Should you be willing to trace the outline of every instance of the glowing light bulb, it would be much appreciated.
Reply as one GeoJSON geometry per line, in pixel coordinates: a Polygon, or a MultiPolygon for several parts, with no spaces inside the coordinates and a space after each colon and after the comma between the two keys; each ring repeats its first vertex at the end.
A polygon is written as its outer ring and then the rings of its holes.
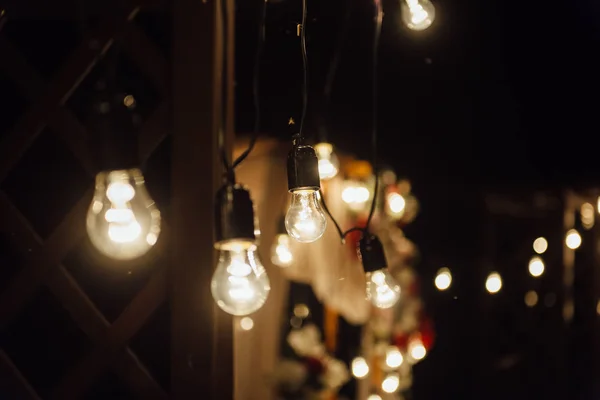
{"type": "Polygon", "coordinates": [[[352,360],[351,367],[353,376],[357,378],[363,378],[367,376],[369,372],[369,366],[366,360],[362,357],[357,357],[352,360]]]}
{"type": "Polygon", "coordinates": [[[500,274],[496,272],[492,272],[494,273],[490,273],[488,277],[487,276],[486,285],[485,283],[486,288],[489,293],[494,294],[500,291],[502,287],[502,280],[500,274]]]}
{"type": "Polygon", "coordinates": [[[543,260],[539,257],[532,257],[530,261],[529,262],[529,270],[530,274],[534,277],[538,277],[542,275],[544,273],[545,267],[543,260]]]}
{"type": "Polygon", "coordinates": [[[250,317],[242,317],[240,321],[240,326],[242,330],[247,331],[251,330],[254,326],[254,322],[252,318],[250,317]]]}
{"type": "Polygon", "coordinates": [[[441,268],[437,273],[436,277],[434,282],[437,289],[441,291],[446,290],[449,288],[452,282],[452,276],[450,270],[447,268],[441,268]]]}
{"type": "Polygon", "coordinates": [[[375,394],[372,394],[368,396],[367,400],[382,400],[382,399],[379,395],[375,394]]]}
{"type": "Polygon", "coordinates": [[[400,217],[404,214],[406,203],[404,197],[397,193],[389,193],[387,196],[387,207],[391,215],[396,217],[400,217]]]}
{"type": "Polygon", "coordinates": [[[381,386],[382,390],[387,393],[393,393],[397,391],[400,385],[399,375],[395,374],[390,374],[382,381],[381,386]]]}
{"type": "Polygon", "coordinates": [[[582,239],[579,233],[574,229],[570,229],[567,233],[565,240],[565,242],[568,248],[574,250],[579,248],[582,242],[582,239]]]}
{"type": "Polygon", "coordinates": [[[409,353],[414,362],[422,360],[426,355],[427,351],[424,346],[420,339],[414,339],[409,342],[408,349],[408,353],[409,353]]]}
{"type": "Polygon", "coordinates": [[[100,252],[107,256],[115,259],[124,260],[134,259],[143,255],[156,243],[161,229],[161,215],[154,202],[149,195],[144,184],[144,178],[139,169],[100,172],[96,177],[95,192],[87,214],[86,223],[87,232],[91,242],[100,252]]]}
{"type": "Polygon", "coordinates": [[[230,314],[240,316],[251,314],[263,306],[270,290],[270,283],[267,275],[258,257],[256,246],[244,246],[233,243],[220,251],[218,264],[211,281],[211,290],[214,300],[221,309],[230,314]]]}
{"type": "Polygon", "coordinates": [[[401,4],[402,20],[409,29],[417,31],[425,30],[431,25],[435,18],[435,9],[432,3],[428,0],[402,0],[401,4]]]}
{"type": "Polygon", "coordinates": [[[366,288],[367,298],[375,307],[383,309],[389,308],[395,305],[399,299],[401,291],[400,287],[392,277],[387,269],[383,269],[370,273],[366,274],[367,290],[366,288]]]}
{"type": "Polygon", "coordinates": [[[272,250],[271,259],[272,263],[280,267],[286,267],[290,266],[293,262],[293,254],[291,248],[291,244],[289,235],[285,234],[280,234],[276,236],[276,237],[274,242],[272,246],[272,250]]]}
{"type": "Polygon", "coordinates": [[[548,248],[548,244],[547,240],[543,237],[538,237],[533,243],[533,247],[534,251],[538,254],[542,254],[546,252],[548,248]]]}
{"type": "Polygon", "coordinates": [[[347,181],[343,190],[341,195],[343,200],[349,207],[351,209],[355,211],[360,211],[365,209],[368,201],[371,196],[371,194],[365,183],[356,181],[347,181]]]}
{"type": "Polygon", "coordinates": [[[285,218],[285,226],[289,235],[298,241],[304,243],[314,242],[324,234],[327,224],[326,218],[319,204],[319,196],[318,191],[312,190],[297,190],[292,192],[292,201],[285,218]]]}
{"type": "Polygon", "coordinates": [[[401,366],[404,360],[403,356],[398,347],[394,346],[390,346],[387,350],[386,353],[386,357],[385,361],[386,365],[390,368],[397,368],[401,366]]]}
{"type": "Polygon", "coordinates": [[[316,152],[318,160],[318,166],[320,179],[324,180],[328,180],[336,176],[338,172],[339,168],[339,162],[337,156],[333,152],[333,146],[328,143],[319,143],[314,146],[314,149],[316,152]]]}

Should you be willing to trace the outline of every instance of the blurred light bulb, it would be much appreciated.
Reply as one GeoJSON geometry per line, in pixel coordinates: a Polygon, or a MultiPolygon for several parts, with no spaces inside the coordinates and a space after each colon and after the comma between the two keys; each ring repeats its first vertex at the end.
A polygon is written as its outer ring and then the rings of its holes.
{"type": "Polygon", "coordinates": [[[293,256],[291,248],[291,244],[289,235],[285,234],[280,234],[276,236],[276,237],[274,242],[272,246],[272,250],[271,259],[272,263],[280,267],[286,267],[290,266],[293,262],[293,256]]]}
{"type": "Polygon", "coordinates": [[[382,399],[379,395],[375,394],[372,394],[368,396],[367,400],[382,400],[382,399]]]}
{"type": "Polygon", "coordinates": [[[218,306],[226,312],[233,315],[242,316],[255,312],[263,306],[268,296],[270,289],[270,283],[267,275],[258,257],[256,246],[244,246],[233,243],[220,251],[218,264],[211,281],[211,289],[212,295],[218,306]]]}
{"type": "Polygon", "coordinates": [[[387,204],[389,212],[392,216],[400,217],[404,214],[406,203],[404,197],[397,193],[389,193],[387,196],[387,204]]]}
{"type": "Polygon", "coordinates": [[[543,237],[538,237],[533,243],[533,247],[534,251],[538,254],[542,254],[546,252],[548,247],[548,243],[546,239],[543,237]]]}
{"type": "Polygon", "coordinates": [[[529,307],[533,307],[537,304],[538,300],[538,295],[536,291],[530,290],[532,291],[528,291],[525,296],[525,304],[529,307]]]}
{"type": "Polygon", "coordinates": [[[320,179],[324,180],[328,180],[336,176],[338,172],[339,168],[339,162],[337,156],[333,152],[333,146],[328,143],[319,143],[314,146],[314,149],[317,155],[318,161],[318,166],[320,179]]]}
{"type": "Polygon", "coordinates": [[[390,346],[387,350],[386,353],[386,357],[385,361],[386,365],[390,368],[397,368],[401,366],[404,360],[402,354],[398,348],[398,347],[394,346],[390,346]]]}
{"type": "Polygon", "coordinates": [[[319,203],[319,195],[318,191],[312,190],[297,190],[292,192],[292,201],[285,218],[285,224],[288,234],[299,242],[306,243],[314,242],[324,234],[327,225],[327,221],[319,203]]]}
{"type": "Polygon", "coordinates": [[[100,172],[96,177],[95,192],[86,219],[86,227],[91,243],[103,254],[114,259],[125,260],[133,259],[144,255],[157,241],[161,228],[161,219],[160,212],[146,190],[144,178],[139,169],[100,172]]]}
{"type": "Polygon", "coordinates": [[[357,181],[346,181],[344,187],[342,191],[342,199],[349,207],[351,209],[355,211],[360,211],[364,209],[367,203],[371,196],[370,192],[365,183],[357,181]]]}
{"type": "Polygon", "coordinates": [[[386,309],[395,305],[399,299],[401,291],[400,287],[393,278],[387,269],[382,269],[366,274],[366,290],[367,298],[376,308],[386,309]]]}
{"type": "Polygon", "coordinates": [[[411,358],[415,361],[419,361],[423,359],[426,355],[427,351],[424,346],[420,339],[414,339],[409,342],[408,347],[408,351],[410,355],[411,358]]]}
{"type": "Polygon", "coordinates": [[[565,240],[565,242],[568,248],[574,250],[579,248],[582,242],[582,239],[579,233],[574,229],[570,229],[567,233],[565,240]]]}
{"type": "Polygon", "coordinates": [[[400,385],[400,383],[399,376],[395,374],[391,374],[387,376],[386,376],[384,380],[382,381],[381,386],[382,390],[387,393],[393,393],[397,391],[400,385]]]}
{"type": "Polygon", "coordinates": [[[240,326],[242,330],[247,331],[253,329],[254,325],[253,319],[250,317],[242,317],[240,321],[240,326]]]}
{"type": "Polygon", "coordinates": [[[489,293],[494,294],[500,291],[502,287],[502,280],[500,274],[496,272],[492,272],[494,273],[490,273],[488,277],[487,276],[486,285],[485,283],[486,288],[489,293]]]}
{"type": "Polygon", "coordinates": [[[401,6],[402,20],[409,29],[417,31],[425,30],[431,25],[435,18],[435,9],[432,3],[428,0],[401,0],[401,6]]]}
{"type": "Polygon", "coordinates": [[[368,375],[369,371],[369,366],[366,360],[362,357],[357,357],[352,360],[351,367],[353,376],[357,378],[363,378],[368,375]]]}
{"type": "Polygon", "coordinates": [[[441,268],[437,273],[436,277],[434,282],[437,289],[441,291],[448,289],[450,287],[452,280],[452,276],[450,270],[447,268],[441,268]]]}
{"type": "Polygon", "coordinates": [[[593,205],[589,203],[584,203],[581,207],[580,211],[580,215],[583,228],[587,230],[591,229],[594,225],[595,219],[595,212],[593,205]]]}
{"type": "Polygon", "coordinates": [[[530,274],[534,277],[538,277],[542,275],[544,273],[545,267],[543,260],[539,257],[535,256],[537,257],[532,257],[530,261],[529,262],[529,270],[530,274]]]}

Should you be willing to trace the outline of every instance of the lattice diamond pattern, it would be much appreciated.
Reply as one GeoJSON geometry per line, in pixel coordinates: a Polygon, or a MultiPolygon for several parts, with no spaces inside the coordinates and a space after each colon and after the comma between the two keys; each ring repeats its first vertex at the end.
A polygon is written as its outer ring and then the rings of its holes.
{"type": "MultiPolygon", "coordinates": [[[[121,313],[115,316],[113,324],[109,323],[62,263],[75,246],[85,238],[84,218],[91,196],[91,188],[75,204],[61,221],[42,237],[4,192],[0,190],[0,234],[11,241],[24,262],[0,294],[0,331],[4,332],[33,298],[42,286],[58,300],[90,342],[90,348],[83,349],[75,364],[48,393],[51,398],[76,398],[96,392],[103,379],[116,379],[127,384],[128,388],[123,390],[143,399],[166,399],[167,395],[127,345],[130,340],[166,299],[166,267],[155,268],[143,286],[121,313]]],[[[90,33],[56,70],[48,83],[28,62],[13,43],[0,34],[0,73],[9,77],[30,106],[0,141],[0,185],[4,182],[45,128],[49,127],[69,149],[90,179],[93,168],[86,143],[87,135],[86,129],[80,121],[65,105],[82,80],[87,76],[99,57],[116,40],[145,77],[151,81],[163,98],[153,114],[142,124],[139,137],[141,158],[145,161],[165,138],[168,113],[168,64],[163,54],[132,21],[139,8],[132,8],[98,25],[98,30],[90,33]]],[[[0,373],[11,378],[9,386],[21,399],[39,398],[7,354],[0,349],[0,373]]],[[[168,229],[165,225],[156,250],[157,254],[164,250],[168,229]]]]}

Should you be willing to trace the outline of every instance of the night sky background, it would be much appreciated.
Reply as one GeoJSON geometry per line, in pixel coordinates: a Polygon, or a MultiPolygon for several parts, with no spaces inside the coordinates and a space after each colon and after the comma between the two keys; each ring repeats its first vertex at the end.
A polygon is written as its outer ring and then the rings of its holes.
{"type": "MultiPolygon", "coordinates": [[[[561,253],[552,244],[562,241],[562,209],[559,192],[565,188],[598,188],[600,181],[597,152],[600,115],[600,2],[591,0],[511,1],[489,0],[433,0],[437,18],[428,30],[413,33],[401,24],[399,0],[383,0],[384,16],[379,58],[379,164],[392,166],[399,176],[409,178],[422,210],[405,232],[420,248],[422,259],[417,268],[428,313],[434,318],[437,336],[435,346],[426,359],[415,367],[414,400],[482,399],[600,399],[600,349],[594,335],[600,335],[595,308],[599,294],[580,300],[594,309],[583,316],[576,312],[574,325],[568,329],[561,320],[561,253]],[[546,276],[536,287],[544,304],[532,311],[524,307],[523,294],[534,287],[525,270],[532,239],[544,235],[550,242],[546,276]],[[530,204],[543,192],[545,208],[522,219],[491,215],[483,199],[492,192],[530,204]],[[485,275],[494,268],[505,277],[505,289],[492,299],[484,290],[485,275]],[[453,274],[453,287],[447,292],[436,292],[432,282],[438,268],[449,267],[453,274]]],[[[309,63],[309,105],[305,135],[314,139],[324,125],[330,141],[341,151],[369,161],[371,156],[371,62],[374,8],[369,0],[309,0],[306,31],[309,63]],[[326,108],[322,89],[349,7],[351,24],[343,45],[330,104],[326,108]]],[[[288,118],[300,119],[302,103],[302,60],[296,26],[301,20],[301,0],[270,0],[267,13],[265,50],[261,66],[261,116],[264,135],[289,141],[288,118]]],[[[59,152],[53,133],[44,132],[25,163],[47,166],[47,171],[31,175],[32,166],[15,172],[1,185],[44,238],[61,218],[56,205],[70,206],[91,183],[86,173],[68,166],[77,162],[67,151],[59,152]],[[48,199],[43,207],[35,200],[51,192],[55,176],[71,175],[63,200],[48,199]],[[42,183],[40,189],[26,184],[34,180],[42,183]]],[[[74,16],[59,23],[36,18],[9,22],[2,33],[14,42],[45,79],[51,77],[79,41],[81,27],[74,16]]],[[[252,76],[260,0],[243,0],[236,3],[236,129],[244,135],[253,127],[252,76]]],[[[168,338],[168,306],[163,306],[151,322],[151,332],[131,344],[137,354],[152,349],[143,359],[163,386],[168,387],[168,351],[151,345],[158,334],[168,338]]],[[[127,292],[119,305],[99,287],[106,287],[102,274],[86,278],[75,274],[77,262],[64,261],[105,315],[116,316],[129,300],[127,292]],[[86,288],[84,280],[98,280],[86,288]]],[[[0,135],[7,132],[27,106],[13,84],[0,75],[0,135]]],[[[125,66],[123,87],[138,98],[138,113],[147,118],[159,102],[150,84],[130,78],[141,74],[125,66]]],[[[167,163],[170,148],[167,140],[149,163],[148,182],[158,204],[168,204],[168,172],[158,172],[152,165],[167,163]]],[[[136,20],[164,53],[169,55],[169,15],[142,14],[136,20]]],[[[26,353],[31,364],[40,364],[38,378],[54,368],[57,377],[62,367],[50,359],[44,366],[45,341],[27,339],[38,326],[25,326],[11,337],[39,347],[26,353]]],[[[82,121],[91,104],[84,91],[93,86],[94,79],[88,78],[67,105],[82,121]]],[[[0,255],[5,265],[13,264],[10,247],[1,236],[0,255]]],[[[588,268],[575,278],[577,282],[593,281],[595,270],[588,268]]],[[[70,356],[56,349],[54,358],[71,365],[70,356]]],[[[139,290],[139,281],[130,288],[131,296],[139,290]]],[[[582,251],[591,240],[585,235],[582,251]]],[[[111,386],[103,380],[97,388],[111,386]]],[[[50,304],[45,297],[37,303],[50,304]]],[[[35,14],[35,9],[20,9],[35,14]]]]}

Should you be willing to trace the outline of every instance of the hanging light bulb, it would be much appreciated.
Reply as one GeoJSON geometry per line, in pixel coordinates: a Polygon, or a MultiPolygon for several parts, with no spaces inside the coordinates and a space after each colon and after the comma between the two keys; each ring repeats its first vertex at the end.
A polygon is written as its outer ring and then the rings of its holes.
{"type": "Polygon", "coordinates": [[[107,256],[115,259],[124,260],[134,259],[143,255],[157,242],[161,227],[161,217],[155,203],[149,195],[144,184],[144,178],[140,170],[135,169],[105,171],[97,174],[96,179],[95,192],[87,214],[86,227],[91,242],[100,252],[107,256]]]}
{"type": "Polygon", "coordinates": [[[336,176],[339,170],[339,162],[337,156],[333,152],[333,147],[330,143],[322,142],[324,143],[319,143],[314,146],[314,149],[316,152],[318,160],[318,168],[320,179],[324,180],[328,180],[336,176]]]}
{"type": "Polygon", "coordinates": [[[432,3],[428,0],[401,0],[401,4],[402,20],[409,29],[417,31],[425,30],[431,25],[435,18],[435,9],[432,3]]]}
{"type": "Polygon", "coordinates": [[[384,392],[389,394],[393,393],[397,391],[400,385],[400,380],[398,375],[396,374],[390,374],[385,377],[381,384],[381,387],[384,392]]]}
{"type": "Polygon", "coordinates": [[[215,248],[220,251],[219,260],[211,281],[211,290],[214,300],[221,309],[230,314],[240,316],[251,314],[263,306],[270,290],[270,282],[258,255],[254,230],[254,213],[251,199],[248,191],[240,185],[234,184],[227,184],[218,191],[216,202],[216,239],[215,248]]]}
{"type": "Polygon", "coordinates": [[[314,242],[324,234],[327,225],[327,221],[319,202],[320,181],[318,167],[318,160],[314,149],[310,146],[299,143],[299,139],[295,139],[293,148],[288,155],[287,167],[289,191],[292,195],[291,203],[285,218],[285,226],[289,235],[298,241],[304,243],[314,242]]]}
{"type": "Polygon", "coordinates": [[[357,212],[366,209],[368,202],[371,197],[371,193],[365,182],[352,180],[347,180],[349,181],[344,182],[344,187],[341,194],[343,200],[348,206],[352,210],[357,212]]]}
{"type": "Polygon", "coordinates": [[[400,297],[401,290],[400,287],[388,271],[382,244],[376,236],[365,234],[359,242],[359,255],[362,260],[364,270],[366,273],[366,297],[375,307],[383,309],[390,308],[396,304],[400,297]]]}
{"type": "Polygon", "coordinates": [[[284,218],[281,218],[279,229],[279,234],[277,234],[272,245],[271,250],[271,261],[273,264],[283,268],[288,267],[293,264],[293,255],[291,247],[291,240],[289,236],[286,231],[284,218]]]}
{"type": "Polygon", "coordinates": [[[385,362],[388,367],[394,369],[400,367],[403,363],[404,359],[402,354],[397,346],[390,346],[386,351],[386,355],[385,362]]]}
{"type": "Polygon", "coordinates": [[[353,376],[357,378],[363,378],[367,376],[369,372],[370,369],[368,364],[364,357],[357,357],[352,360],[351,367],[353,376]]]}

